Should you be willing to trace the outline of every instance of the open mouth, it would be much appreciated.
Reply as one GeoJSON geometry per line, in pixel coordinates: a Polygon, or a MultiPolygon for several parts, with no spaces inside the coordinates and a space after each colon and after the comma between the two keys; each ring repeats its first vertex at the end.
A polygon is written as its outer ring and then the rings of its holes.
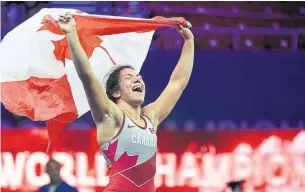
{"type": "Polygon", "coordinates": [[[143,91],[143,86],[139,85],[137,85],[133,87],[132,90],[134,92],[142,93],[143,91]]]}

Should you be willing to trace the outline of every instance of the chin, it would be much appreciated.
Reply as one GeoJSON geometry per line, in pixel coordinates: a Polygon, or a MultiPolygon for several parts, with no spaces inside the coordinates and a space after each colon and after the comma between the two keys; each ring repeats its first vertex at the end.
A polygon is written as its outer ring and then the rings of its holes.
{"type": "Polygon", "coordinates": [[[130,102],[134,105],[139,106],[143,104],[144,102],[144,98],[135,98],[130,102]]]}
{"type": "Polygon", "coordinates": [[[144,103],[144,99],[140,100],[136,100],[135,103],[140,106],[141,105],[144,103]]]}

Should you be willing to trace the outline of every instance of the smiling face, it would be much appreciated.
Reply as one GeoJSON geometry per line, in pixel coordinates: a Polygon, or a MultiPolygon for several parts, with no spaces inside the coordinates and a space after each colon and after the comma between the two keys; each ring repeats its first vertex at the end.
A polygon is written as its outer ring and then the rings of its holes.
{"type": "Polygon", "coordinates": [[[139,106],[144,102],[145,94],[145,84],[141,76],[133,69],[129,68],[125,68],[120,71],[120,75],[119,90],[114,93],[113,96],[114,97],[118,99],[121,99],[126,102],[134,106],[139,106]]]}

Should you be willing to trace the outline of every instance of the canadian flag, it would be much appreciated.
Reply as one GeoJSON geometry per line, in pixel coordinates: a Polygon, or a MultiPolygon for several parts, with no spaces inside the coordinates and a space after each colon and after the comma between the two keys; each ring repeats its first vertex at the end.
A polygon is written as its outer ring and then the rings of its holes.
{"type": "Polygon", "coordinates": [[[38,13],[21,24],[6,35],[0,45],[1,71],[1,101],[8,110],[16,115],[25,116],[33,120],[42,121],[47,121],[48,132],[50,140],[72,121],[90,110],[83,87],[72,62],[67,40],[63,31],[59,28],[57,20],[59,16],[69,12],[74,16],[80,41],[90,61],[93,70],[100,79],[102,84],[104,78],[107,74],[115,65],[128,64],[133,66],[136,70],[140,71],[149,49],[154,31],[161,27],[174,27],[181,24],[187,28],[187,23],[185,19],[181,18],[170,18],[156,17],[152,19],[141,19],[109,16],[93,15],[72,9],[42,9],[38,13]]]}

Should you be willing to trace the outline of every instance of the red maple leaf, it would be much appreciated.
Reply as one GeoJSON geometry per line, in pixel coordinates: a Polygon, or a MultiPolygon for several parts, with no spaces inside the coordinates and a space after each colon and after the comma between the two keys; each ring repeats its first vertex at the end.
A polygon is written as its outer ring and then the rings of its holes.
{"type": "Polygon", "coordinates": [[[139,157],[138,155],[134,155],[132,156],[128,155],[126,151],[121,155],[119,159],[115,161],[115,156],[117,152],[118,142],[118,140],[117,140],[111,144],[109,143],[108,149],[102,151],[106,156],[112,163],[111,171],[111,175],[113,175],[119,172],[126,177],[133,181],[136,185],[141,186],[153,177],[156,171],[156,154],[146,161],[138,165],[137,164],[138,159],[139,157]],[[132,166],[132,169],[128,169],[131,168],[132,166]]]}
{"type": "Polygon", "coordinates": [[[138,155],[136,155],[132,156],[128,155],[126,151],[121,155],[119,159],[115,161],[115,155],[117,151],[118,144],[118,140],[117,140],[111,144],[109,143],[108,149],[102,151],[113,164],[112,165],[111,170],[111,174],[114,174],[121,171],[136,165],[138,159],[138,155]]]}
{"type": "MultiPolygon", "coordinates": [[[[104,50],[111,60],[114,65],[116,64],[108,52],[105,47],[101,46],[102,40],[98,36],[88,32],[85,30],[77,27],[77,31],[79,38],[81,44],[88,58],[90,58],[95,48],[99,47],[104,50]]],[[[65,59],[73,60],[72,59],[66,37],[62,39],[57,41],[51,41],[54,45],[55,47],[54,54],[57,60],[62,61],[65,65],[65,59]]],[[[46,30],[58,35],[65,35],[65,34],[60,28],[57,21],[52,17],[49,15],[43,17],[41,24],[43,24],[43,26],[39,29],[36,31],[42,31],[46,30]]],[[[75,18],[77,26],[83,26],[87,24],[85,23],[84,23],[82,19],[77,19],[80,17],[75,18]]]]}

